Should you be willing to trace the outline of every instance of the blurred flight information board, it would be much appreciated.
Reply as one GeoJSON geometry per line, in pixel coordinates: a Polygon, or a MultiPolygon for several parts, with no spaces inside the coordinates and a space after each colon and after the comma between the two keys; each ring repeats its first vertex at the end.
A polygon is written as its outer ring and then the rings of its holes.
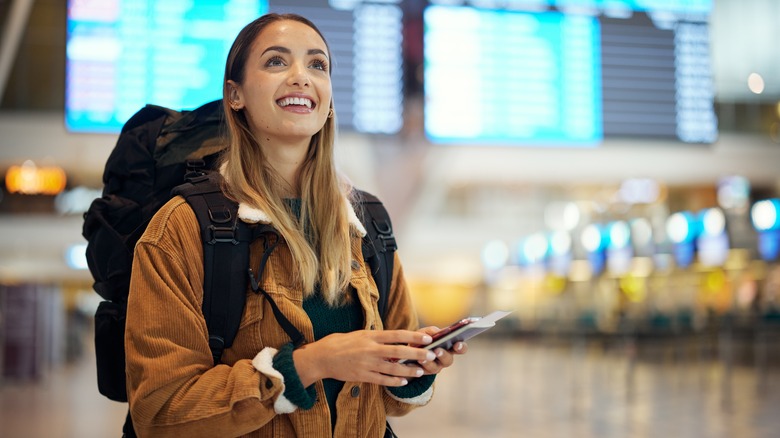
{"type": "Polygon", "coordinates": [[[179,109],[191,109],[221,97],[225,60],[234,38],[245,25],[266,12],[295,12],[307,17],[319,27],[329,44],[332,54],[334,100],[340,126],[368,133],[394,133],[401,129],[403,100],[401,39],[402,13],[397,1],[365,2],[358,0],[333,0],[329,2],[309,0],[268,1],[254,0],[68,0],[65,125],[69,131],[117,133],[131,115],[148,103],[179,109]]]}
{"type": "Polygon", "coordinates": [[[710,0],[582,1],[514,1],[479,1],[480,8],[444,0],[426,8],[424,14],[425,32],[424,36],[425,130],[428,138],[437,143],[558,145],[593,146],[610,137],[673,139],[693,143],[711,143],[717,138],[717,123],[713,107],[714,91],[709,55],[708,18],[711,7],[710,0]],[[491,8],[490,4],[500,4],[502,8],[491,8]]]}

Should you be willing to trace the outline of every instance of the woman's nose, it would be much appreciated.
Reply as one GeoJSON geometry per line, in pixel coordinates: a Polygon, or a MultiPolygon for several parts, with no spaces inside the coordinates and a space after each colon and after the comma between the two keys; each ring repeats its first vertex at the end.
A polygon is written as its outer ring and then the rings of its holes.
{"type": "Polygon", "coordinates": [[[307,69],[306,70],[305,66],[299,63],[295,63],[290,71],[290,75],[288,81],[290,85],[295,85],[303,87],[305,86],[309,86],[310,82],[307,69]]]}

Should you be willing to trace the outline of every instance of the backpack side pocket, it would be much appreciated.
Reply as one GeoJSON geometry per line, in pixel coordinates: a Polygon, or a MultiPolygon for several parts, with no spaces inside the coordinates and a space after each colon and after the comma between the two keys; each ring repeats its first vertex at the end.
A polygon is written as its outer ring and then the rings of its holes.
{"type": "Polygon", "coordinates": [[[98,387],[100,393],[112,400],[122,402],[127,402],[125,365],[124,340],[126,308],[121,304],[111,301],[101,301],[95,314],[95,346],[98,387]]]}

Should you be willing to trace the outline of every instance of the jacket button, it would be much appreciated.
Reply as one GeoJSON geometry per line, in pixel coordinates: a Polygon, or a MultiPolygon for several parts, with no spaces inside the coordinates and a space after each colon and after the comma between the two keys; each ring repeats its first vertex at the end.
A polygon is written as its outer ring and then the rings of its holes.
{"type": "Polygon", "coordinates": [[[273,388],[274,384],[272,380],[268,379],[267,381],[266,379],[265,385],[266,389],[269,389],[273,388]]]}
{"type": "Polygon", "coordinates": [[[376,330],[376,326],[377,325],[373,324],[370,326],[370,330],[376,330]]]}
{"type": "Polygon", "coordinates": [[[351,390],[351,395],[353,398],[357,398],[360,394],[360,387],[356,385],[357,386],[353,386],[351,390]]]}
{"type": "Polygon", "coordinates": [[[351,262],[351,266],[352,270],[356,270],[359,269],[360,265],[358,261],[356,260],[352,260],[351,262]]]}

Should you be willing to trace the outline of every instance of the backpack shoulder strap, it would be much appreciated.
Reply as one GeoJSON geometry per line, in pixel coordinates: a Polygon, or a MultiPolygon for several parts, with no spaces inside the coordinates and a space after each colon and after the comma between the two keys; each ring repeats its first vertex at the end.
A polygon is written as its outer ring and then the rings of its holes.
{"type": "Polygon", "coordinates": [[[388,213],[382,202],[375,196],[365,191],[357,190],[356,200],[362,214],[363,223],[367,231],[362,247],[364,259],[369,266],[379,291],[378,305],[381,317],[385,318],[387,311],[387,301],[392,279],[394,264],[394,254],[397,249],[397,244],[393,233],[392,224],[388,213]]]}
{"type": "Polygon", "coordinates": [[[204,283],[203,312],[209,332],[209,343],[215,365],[219,363],[223,350],[231,346],[239,327],[246,300],[247,286],[247,268],[249,264],[249,245],[253,239],[253,232],[249,225],[238,219],[238,205],[223,194],[219,181],[220,176],[216,172],[195,174],[189,177],[187,182],[173,189],[173,194],[183,196],[195,212],[200,227],[204,254],[204,283]]]}

